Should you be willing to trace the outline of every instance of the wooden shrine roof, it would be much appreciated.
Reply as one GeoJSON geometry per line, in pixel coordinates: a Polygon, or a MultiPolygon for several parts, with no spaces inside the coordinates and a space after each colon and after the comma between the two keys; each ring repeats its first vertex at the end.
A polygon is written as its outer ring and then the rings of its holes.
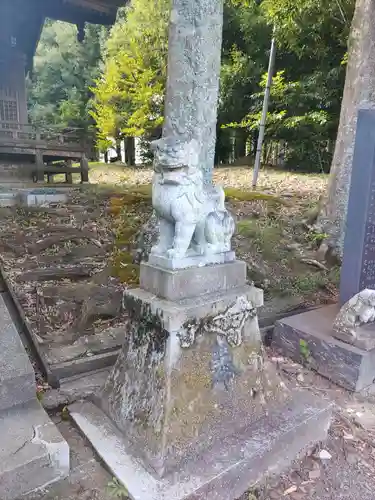
{"type": "Polygon", "coordinates": [[[85,22],[94,24],[111,25],[115,21],[118,8],[126,4],[126,0],[0,0],[0,28],[4,33],[4,29],[9,32],[9,36],[16,40],[17,46],[26,56],[28,70],[31,66],[33,57],[45,19],[49,18],[68,22],[82,26],[85,22]]]}

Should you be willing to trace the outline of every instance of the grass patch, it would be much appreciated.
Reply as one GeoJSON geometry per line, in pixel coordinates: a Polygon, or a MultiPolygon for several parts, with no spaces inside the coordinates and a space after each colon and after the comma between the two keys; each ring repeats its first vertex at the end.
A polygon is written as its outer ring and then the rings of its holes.
{"type": "Polygon", "coordinates": [[[276,295],[292,295],[305,297],[310,296],[320,290],[327,290],[338,286],[339,282],[339,276],[340,272],[339,268],[333,268],[330,270],[325,272],[319,271],[311,271],[295,276],[283,276],[273,288],[272,292],[276,295]]]}
{"type": "Polygon", "coordinates": [[[249,191],[233,188],[225,188],[225,194],[228,201],[232,200],[235,201],[266,201],[272,204],[281,205],[289,205],[286,201],[274,195],[255,191],[249,191]]]}
{"type": "Polygon", "coordinates": [[[260,219],[246,219],[240,220],[237,224],[237,230],[239,235],[250,240],[251,244],[265,259],[272,260],[280,258],[280,253],[279,244],[283,237],[283,225],[277,220],[269,218],[262,218],[260,219]]]}

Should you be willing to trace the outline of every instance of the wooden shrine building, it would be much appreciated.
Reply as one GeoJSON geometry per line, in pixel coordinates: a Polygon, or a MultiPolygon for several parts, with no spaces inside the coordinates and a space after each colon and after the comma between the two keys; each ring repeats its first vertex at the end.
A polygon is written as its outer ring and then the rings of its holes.
{"type": "Polygon", "coordinates": [[[85,23],[109,25],[115,21],[118,7],[125,4],[125,0],[0,0],[0,185],[9,182],[25,182],[29,180],[44,181],[44,174],[51,175],[60,171],[65,172],[68,183],[74,170],[71,161],[79,161],[82,181],[88,181],[87,162],[83,138],[71,131],[56,134],[39,131],[28,123],[27,102],[25,80],[26,75],[32,68],[33,58],[46,17],[77,24],[79,40],[83,38],[85,23]]]}

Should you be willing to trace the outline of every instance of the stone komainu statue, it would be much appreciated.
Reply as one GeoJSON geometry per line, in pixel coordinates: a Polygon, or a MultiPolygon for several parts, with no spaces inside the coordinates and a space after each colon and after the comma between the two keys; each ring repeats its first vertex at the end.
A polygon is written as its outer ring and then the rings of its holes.
{"type": "Polygon", "coordinates": [[[351,344],[355,344],[361,339],[358,338],[359,328],[364,325],[375,322],[375,290],[369,289],[364,289],[353,297],[346,303],[342,307],[335,320],[333,326],[333,335],[343,341],[351,344]]]}
{"type": "Polygon", "coordinates": [[[231,215],[225,208],[225,197],[224,190],[220,187],[214,187],[204,188],[202,171],[199,167],[198,155],[199,149],[198,143],[194,140],[183,142],[173,138],[163,138],[150,144],[154,153],[154,172],[152,202],[155,210],[160,219],[160,232],[158,244],[152,248],[152,253],[172,258],[227,252],[231,250],[231,240],[235,227],[234,221],[231,215]]]}

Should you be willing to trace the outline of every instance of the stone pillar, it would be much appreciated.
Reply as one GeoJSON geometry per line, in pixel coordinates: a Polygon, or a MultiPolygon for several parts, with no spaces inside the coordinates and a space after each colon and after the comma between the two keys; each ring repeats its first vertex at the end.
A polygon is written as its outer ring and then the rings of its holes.
{"type": "Polygon", "coordinates": [[[216,139],[217,106],[219,86],[223,17],[223,0],[173,0],[170,19],[168,63],[168,73],[165,108],[165,121],[162,136],[169,137],[173,136],[179,139],[195,139],[200,146],[199,162],[203,172],[205,185],[211,185],[216,139]]]}

